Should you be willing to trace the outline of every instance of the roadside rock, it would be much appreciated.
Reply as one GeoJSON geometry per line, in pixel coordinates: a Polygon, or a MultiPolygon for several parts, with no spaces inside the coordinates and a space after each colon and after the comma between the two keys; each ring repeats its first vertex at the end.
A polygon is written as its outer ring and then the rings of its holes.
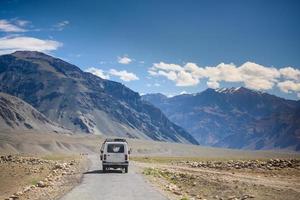
{"type": "Polygon", "coordinates": [[[177,185],[171,183],[167,185],[166,184],[166,189],[177,195],[182,195],[182,192],[180,190],[177,185]]]}
{"type": "Polygon", "coordinates": [[[45,182],[41,181],[40,180],[37,184],[37,187],[46,187],[47,186],[45,182]]]}
{"type": "Polygon", "coordinates": [[[19,199],[19,197],[15,195],[11,195],[8,199],[9,200],[14,200],[19,199]]]}

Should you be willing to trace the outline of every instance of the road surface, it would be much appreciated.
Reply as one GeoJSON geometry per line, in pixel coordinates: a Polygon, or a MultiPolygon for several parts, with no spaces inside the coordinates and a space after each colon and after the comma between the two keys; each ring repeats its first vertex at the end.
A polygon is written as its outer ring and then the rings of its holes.
{"type": "Polygon", "coordinates": [[[125,174],[120,170],[113,170],[108,173],[102,173],[101,161],[99,161],[99,157],[95,156],[88,157],[92,162],[90,169],[84,174],[82,182],[72,190],[64,196],[63,196],[61,200],[139,200],[143,199],[152,200],[168,200],[160,193],[147,182],[141,174],[137,173],[137,167],[131,163],[129,167],[129,173],[125,174]]]}

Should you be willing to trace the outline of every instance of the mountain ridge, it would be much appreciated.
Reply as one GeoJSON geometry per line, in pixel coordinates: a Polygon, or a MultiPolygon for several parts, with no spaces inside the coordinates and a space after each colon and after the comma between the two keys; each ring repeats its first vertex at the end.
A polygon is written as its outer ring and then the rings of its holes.
{"type": "Polygon", "coordinates": [[[300,109],[300,101],[288,100],[263,92],[251,90],[243,87],[237,88],[207,89],[202,92],[193,94],[185,94],[167,98],[160,96],[148,94],[143,96],[143,99],[152,103],[163,111],[169,118],[173,122],[185,128],[197,139],[200,144],[220,147],[258,149],[290,148],[291,149],[300,150],[300,122],[299,117],[295,111],[300,109]]]}
{"type": "Polygon", "coordinates": [[[12,54],[4,55],[0,56],[0,91],[14,95],[26,101],[50,119],[76,132],[84,132],[90,134],[99,134],[109,136],[119,136],[177,142],[181,142],[197,144],[196,140],[183,129],[169,121],[160,110],[149,103],[142,100],[138,93],[131,90],[122,84],[117,82],[103,79],[87,72],[84,72],[79,68],[60,59],[39,52],[19,51],[12,54]]]}

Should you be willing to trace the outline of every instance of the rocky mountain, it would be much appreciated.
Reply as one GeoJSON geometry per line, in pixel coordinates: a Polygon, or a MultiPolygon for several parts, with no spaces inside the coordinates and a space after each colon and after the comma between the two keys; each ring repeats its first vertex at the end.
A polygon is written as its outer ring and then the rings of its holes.
{"type": "Polygon", "coordinates": [[[0,56],[0,91],[19,97],[31,105],[51,120],[70,129],[74,132],[82,132],[90,134],[99,134],[111,136],[122,136],[134,138],[142,138],[165,141],[182,142],[197,144],[196,140],[182,128],[169,121],[162,112],[151,104],[142,100],[139,94],[119,83],[102,79],[90,73],[84,72],[79,68],[62,60],[39,52],[25,51],[18,51],[12,54],[0,56]]]}
{"type": "Polygon", "coordinates": [[[283,99],[266,93],[250,90],[241,86],[240,88],[232,88],[208,89],[200,93],[179,95],[169,98],[160,94],[152,94],[144,95],[143,99],[152,103],[163,111],[170,120],[184,128],[195,137],[200,144],[222,147],[253,149],[269,149],[280,148],[300,150],[300,102],[296,101],[283,99]]]}
{"type": "Polygon", "coordinates": [[[71,132],[56,124],[51,121],[46,117],[27,103],[20,99],[14,96],[0,92],[0,130],[34,130],[44,132],[70,133],[71,132]]]}

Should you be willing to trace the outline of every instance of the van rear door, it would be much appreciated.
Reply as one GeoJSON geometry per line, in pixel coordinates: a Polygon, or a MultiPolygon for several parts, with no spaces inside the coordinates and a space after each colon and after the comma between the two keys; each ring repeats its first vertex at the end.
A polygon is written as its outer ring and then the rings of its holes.
{"type": "Polygon", "coordinates": [[[121,162],[125,162],[125,156],[126,148],[124,143],[107,143],[107,157],[106,161],[109,162],[117,162],[115,163],[121,162]]]}

